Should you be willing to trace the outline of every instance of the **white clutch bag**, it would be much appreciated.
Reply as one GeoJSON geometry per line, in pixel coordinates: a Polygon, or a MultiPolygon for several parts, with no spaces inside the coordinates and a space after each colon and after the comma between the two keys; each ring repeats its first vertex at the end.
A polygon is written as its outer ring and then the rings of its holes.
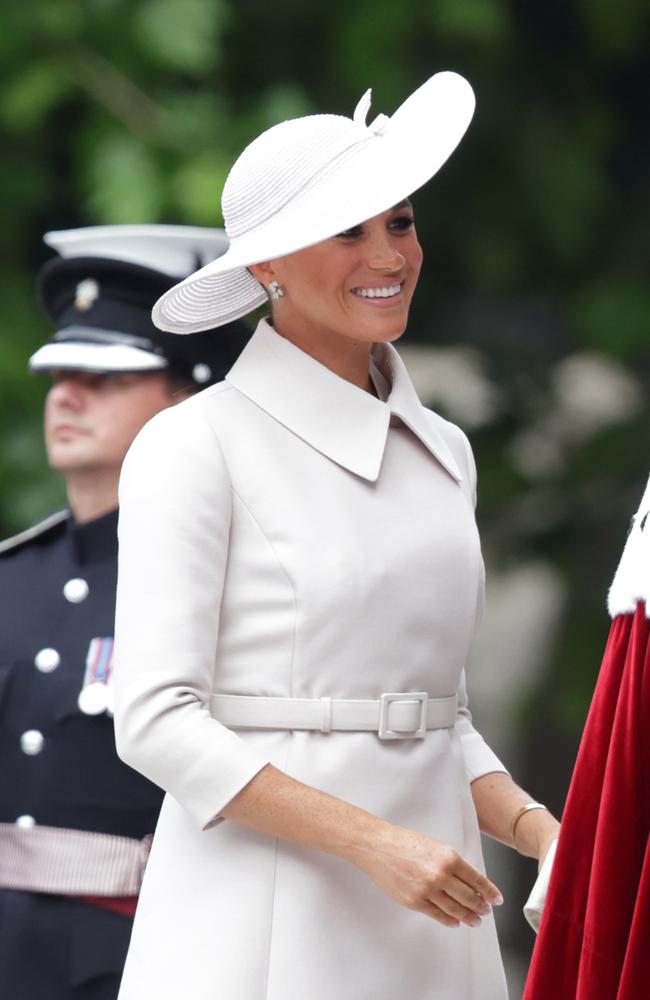
{"type": "Polygon", "coordinates": [[[550,846],[528,898],[523,907],[524,916],[533,929],[537,933],[541,919],[558,841],[556,838],[550,846]]]}

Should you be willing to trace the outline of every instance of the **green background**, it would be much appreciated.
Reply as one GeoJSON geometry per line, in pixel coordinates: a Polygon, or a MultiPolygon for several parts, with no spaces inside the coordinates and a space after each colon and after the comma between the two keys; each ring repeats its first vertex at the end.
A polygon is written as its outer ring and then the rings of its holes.
{"type": "MultiPolygon", "coordinates": [[[[500,0],[376,0],[355,3],[240,0],[3,0],[0,39],[0,249],[0,536],[18,530],[63,501],[61,483],[45,467],[40,427],[44,381],[26,376],[25,360],[51,329],[33,294],[35,273],[50,254],[40,241],[45,230],[97,223],[142,222],[220,223],[219,192],[232,159],[259,130],[287,117],[320,110],[350,115],[365,88],[373,86],[373,113],[391,113],[411,90],[437,70],[451,68],[467,75],[478,95],[476,118],[454,158],[414,201],[425,265],[409,331],[409,342],[469,359],[498,404],[467,424],[479,467],[479,517],[490,578],[533,559],[554,567],[566,595],[544,676],[516,704],[509,721],[520,749],[514,773],[559,810],[607,632],[606,590],[647,475],[650,434],[647,392],[650,325],[649,255],[650,161],[647,118],[649,17],[648,0],[547,0],[535,3],[500,0]]],[[[429,401],[462,424],[463,378],[453,395],[431,391],[429,401]]],[[[507,945],[526,953],[531,939],[524,928],[505,931],[507,945]]]]}

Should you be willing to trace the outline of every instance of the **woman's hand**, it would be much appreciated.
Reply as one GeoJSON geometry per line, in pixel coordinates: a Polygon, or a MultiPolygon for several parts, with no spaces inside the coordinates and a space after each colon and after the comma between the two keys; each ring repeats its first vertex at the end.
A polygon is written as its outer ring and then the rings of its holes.
{"type": "Polygon", "coordinates": [[[490,912],[491,904],[500,905],[503,899],[497,887],[449,846],[427,835],[384,822],[367,843],[350,854],[349,859],[373,879],[376,884],[401,905],[427,915],[448,927],[457,927],[461,923],[474,927],[480,925],[482,916],[490,912]]]}
{"type": "Polygon", "coordinates": [[[401,905],[422,912],[446,926],[455,927],[461,922],[476,927],[493,904],[499,905],[503,900],[497,887],[449,846],[427,835],[392,824],[340,799],[295,780],[268,764],[220,811],[222,816],[271,835],[327,852],[354,864],[372,878],[379,887],[401,905]]]}

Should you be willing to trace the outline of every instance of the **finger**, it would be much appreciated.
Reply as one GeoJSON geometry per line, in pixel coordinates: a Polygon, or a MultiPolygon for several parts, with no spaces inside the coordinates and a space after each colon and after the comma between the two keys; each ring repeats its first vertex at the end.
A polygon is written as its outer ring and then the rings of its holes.
{"type": "Polygon", "coordinates": [[[460,921],[447,913],[430,900],[423,900],[423,903],[414,909],[430,917],[446,927],[452,928],[460,926],[460,921]]]}
{"type": "Polygon", "coordinates": [[[459,858],[457,864],[455,865],[453,874],[492,905],[501,905],[503,902],[503,897],[497,886],[493,883],[484,875],[462,858],[459,858]]]}
{"type": "Polygon", "coordinates": [[[441,884],[440,889],[463,906],[481,916],[487,915],[492,909],[483,896],[460,879],[454,876],[451,876],[441,884]]]}
{"type": "Polygon", "coordinates": [[[476,927],[481,924],[481,918],[476,912],[462,905],[442,890],[429,897],[429,901],[449,917],[454,919],[469,926],[476,927]]]}

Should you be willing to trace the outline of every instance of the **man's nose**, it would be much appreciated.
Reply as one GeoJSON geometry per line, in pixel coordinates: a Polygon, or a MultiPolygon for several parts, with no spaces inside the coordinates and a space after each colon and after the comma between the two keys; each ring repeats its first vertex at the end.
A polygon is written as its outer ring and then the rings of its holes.
{"type": "Polygon", "coordinates": [[[50,400],[60,407],[77,411],[83,408],[84,400],[84,395],[83,388],[75,377],[71,374],[58,376],[50,391],[50,400]]]}

